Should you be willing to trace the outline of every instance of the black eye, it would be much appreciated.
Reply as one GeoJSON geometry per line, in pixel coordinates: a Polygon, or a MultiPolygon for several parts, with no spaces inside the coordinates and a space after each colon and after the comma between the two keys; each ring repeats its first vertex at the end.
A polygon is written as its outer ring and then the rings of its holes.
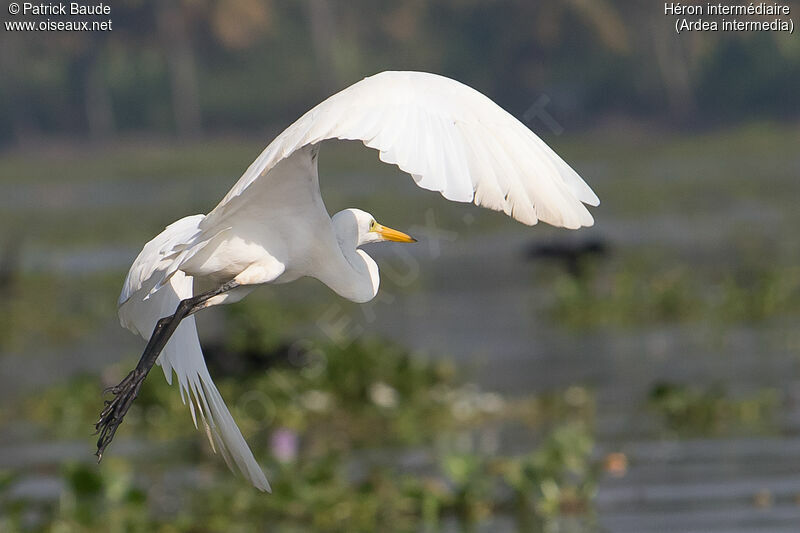
{"type": "Polygon", "coordinates": [[[369,228],[370,230],[374,229],[376,223],[374,219],[370,222],[369,228]]]}

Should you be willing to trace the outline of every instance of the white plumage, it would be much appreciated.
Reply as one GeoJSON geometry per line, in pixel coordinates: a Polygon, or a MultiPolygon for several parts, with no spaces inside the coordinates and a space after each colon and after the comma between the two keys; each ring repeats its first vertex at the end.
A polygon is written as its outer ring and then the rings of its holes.
{"type": "Polygon", "coordinates": [[[411,175],[420,187],[442,193],[449,200],[475,203],[496,210],[502,210],[522,222],[531,225],[540,220],[554,225],[573,229],[594,224],[592,216],[582,204],[599,205],[599,199],[574,170],[528,128],[481,93],[452,79],[429,73],[388,71],[369,77],[332,96],[305,114],[283,132],[264,150],[201,225],[205,227],[233,206],[240,195],[258,179],[265,177],[278,161],[290,156],[301,147],[334,138],[363,141],[366,146],[379,150],[381,161],[396,164],[411,175]]]}
{"type": "MultiPolygon", "coordinates": [[[[168,382],[172,384],[172,371],[176,374],[182,398],[185,404],[188,395],[191,414],[196,428],[198,413],[213,449],[220,451],[229,466],[235,465],[255,486],[264,491],[270,490],[267,480],[226,406],[207,369],[199,341],[194,316],[183,319],[164,348],[158,360],[168,382]]],[[[195,215],[181,219],[167,227],[161,234],[147,244],[134,262],[125,281],[119,302],[119,316],[122,325],[145,339],[149,338],[159,318],[169,316],[174,313],[180,301],[193,296],[193,278],[178,270],[160,290],[147,297],[150,287],[154,283],[154,273],[167,269],[170,264],[170,253],[173,248],[185,242],[198,231],[197,226],[203,215],[195,215]]]]}
{"type": "MultiPolygon", "coordinates": [[[[342,296],[361,303],[373,298],[379,287],[378,265],[358,246],[365,243],[388,240],[410,242],[410,237],[376,223],[372,216],[359,210],[345,210],[330,219],[320,195],[317,173],[318,144],[327,139],[357,139],[380,152],[380,159],[409,173],[421,188],[440,192],[445,198],[500,210],[528,225],[542,221],[569,229],[593,225],[593,218],[583,204],[598,205],[598,198],[574,170],[525,126],[485,96],[463,84],[438,75],[416,72],[384,72],[363,80],[323,101],[282,132],[256,159],[218,205],[207,215],[195,215],[176,221],[145,246],[131,268],[121,294],[119,313],[122,325],[148,340],[159,318],[172,315],[181,300],[234,279],[238,287],[211,297],[203,306],[235,302],[262,283],[285,283],[303,276],[316,277],[342,296]]],[[[268,483],[209,376],[198,340],[193,316],[182,320],[158,358],[169,382],[174,370],[183,396],[189,396],[193,419],[196,409],[212,443],[258,488],[269,491],[268,483]]]]}

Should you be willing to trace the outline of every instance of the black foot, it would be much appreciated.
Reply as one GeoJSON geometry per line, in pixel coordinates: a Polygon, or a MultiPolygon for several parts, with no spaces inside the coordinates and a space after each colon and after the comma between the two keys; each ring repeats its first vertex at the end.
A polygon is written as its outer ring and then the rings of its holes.
{"type": "Polygon", "coordinates": [[[100,435],[97,442],[97,450],[96,455],[100,461],[105,450],[112,440],[118,427],[122,422],[125,415],[136,398],[147,373],[142,371],[137,368],[130,372],[118,385],[106,389],[104,393],[110,392],[114,394],[114,399],[105,401],[105,405],[95,426],[96,434],[100,435]]]}

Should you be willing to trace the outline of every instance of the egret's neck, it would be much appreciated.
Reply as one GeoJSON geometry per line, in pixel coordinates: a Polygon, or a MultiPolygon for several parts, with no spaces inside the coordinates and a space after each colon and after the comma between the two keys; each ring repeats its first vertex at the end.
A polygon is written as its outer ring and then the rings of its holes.
{"type": "Polygon", "coordinates": [[[374,298],[377,293],[380,284],[379,269],[374,260],[365,252],[357,248],[358,244],[358,234],[356,228],[344,228],[333,225],[341,252],[341,260],[334,261],[333,269],[328,279],[323,280],[327,285],[341,296],[357,303],[364,303],[374,298]]]}

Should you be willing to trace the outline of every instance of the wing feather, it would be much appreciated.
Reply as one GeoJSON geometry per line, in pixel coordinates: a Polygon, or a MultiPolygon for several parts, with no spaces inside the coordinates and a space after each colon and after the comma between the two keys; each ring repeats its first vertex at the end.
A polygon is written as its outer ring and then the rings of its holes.
{"type": "Polygon", "coordinates": [[[573,169],[528,128],[484,95],[465,85],[442,76],[419,72],[389,72],[366,78],[329,98],[308,112],[285,130],[263,151],[200,226],[210,227],[232,209],[252,183],[267,176],[277,163],[304,146],[335,138],[362,141],[367,146],[379,151],[381,160],[395,165],[411,175],[419,187],[440,192],[446,199],[467,202],[505,212],[523,223],[534,224],[539,220],[558,226],[572,228],[593,225],[593,218],[584,205],[599,205],[598,197],[573,169]]]}
{"type": "MultiPolygon", "coordinates": [[[[198,337],[194,316],[190,316],[181,321],[156,362],[162,366],[167,381],[171,383],[173,372],[177,378],[182,400],[188,404],[195,427],[201,422],[214,450],[220,452],[231,469],[237,469],[259,489],[269,491],[269,484],[226,406],[207,369],[198,337]]],[[[166,279],[163,272],[171,270],[176,259],[174,249],[181,249],[197,235],[199,223],[203,220],[202,214],[182,219],[169,226],[160,234],[146,245],[131,267],[120,297],[119,317],[122,325],[148,340],[158,319],[174,313],[180,301],[193,296],[193,278],[179,269],[166,279]]]]}

